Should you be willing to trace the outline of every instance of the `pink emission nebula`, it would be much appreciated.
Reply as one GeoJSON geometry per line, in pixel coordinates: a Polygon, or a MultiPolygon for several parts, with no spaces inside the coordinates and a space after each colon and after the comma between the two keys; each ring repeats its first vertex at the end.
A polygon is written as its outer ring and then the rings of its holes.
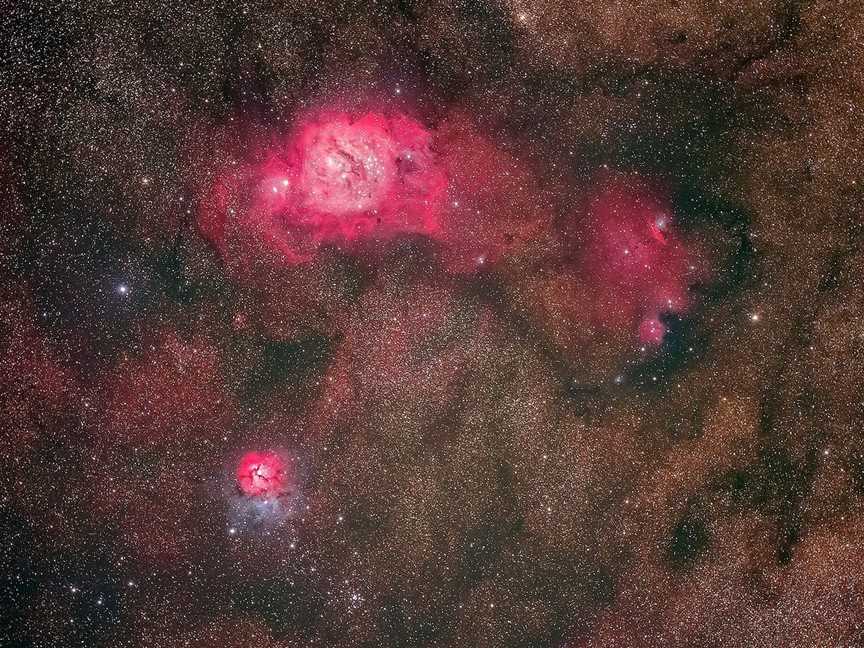
{"type": "Polygon", "coordinates": [[[254,253],[248,248],[235,249],[237,245],[261,243],[275,252],[284,263],[293,265],[312,262],[321,246],[332,246],[347,250],[368,239],[388,239],[401,234],[414,233],[435,236],[440,230],[439,213],[446,190],[446,178],[431,152],[431,134],[419,122],[400,114],[369,113],[358,115],[324,111],[298,123],[285,142],[261,156],[264,161],[229,170],[217,180],[199,215],[200,229],[224,255],[254,253]]]}
{"type": "Polygon", "coordinates": [[[11,1],[0,10],[0,603],[0,646],[39,648],[760,648],[864,647],[864,391],[864,15],[860,0],[673,1],[449,0],[174,2],[11,1]]]}
{"type": "Polygon", "coordinates": [[[261,452],[251,451],[242,456],[238,464],[236,474],[237,484],[242,493],[246,496],[268,498],[279,497],[289,492],[292,486],[292,476],[289,468],[278,453],[265,451],[261,452]]]}

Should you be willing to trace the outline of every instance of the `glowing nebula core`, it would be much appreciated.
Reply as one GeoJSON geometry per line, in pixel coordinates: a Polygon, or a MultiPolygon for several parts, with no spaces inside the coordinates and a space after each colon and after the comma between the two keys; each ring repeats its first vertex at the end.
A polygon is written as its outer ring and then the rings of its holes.
{"type": "Polygon", "coordinates": [[[387,239],[405,233],[432,235],[439,230],[439,211],[447,186],[446,176],[437,164],[431,150],[431,133],[422,124],[404,115],[372,112],[359,116],[346,113],[325,113],[298,123],[285,142],[277,146],[258,163],[234,166],[219,176],[199,212],[199,225],[203,233],[228,261],[241,261],[262,245],[278,253],[283,262],[293,265],[312,261],[322,244],[348,249],[356,242],[367,239],[387,239]]]}
{"type": "Polygon", "coordinates": [[[281,456],[274,452],[262,452],[252,451],[245,454],[241,459],[237,467],[236,475],[238,487],[243,494],[251,497],[272,498],[282,496],[290,491],[292,481],[290,472],[281,456]]]}
{"type": "Polygon", "coordinates": [[[308,126],[301,132],[296,150],[300,161],[299,185],[304,195],[306,207],[311,210],[340,217],[378,209],[392,187],[397,174],[398,148],[383,119],[374,115],[368,115],[353,123],[343,115],[324,123],[308,126]]]}

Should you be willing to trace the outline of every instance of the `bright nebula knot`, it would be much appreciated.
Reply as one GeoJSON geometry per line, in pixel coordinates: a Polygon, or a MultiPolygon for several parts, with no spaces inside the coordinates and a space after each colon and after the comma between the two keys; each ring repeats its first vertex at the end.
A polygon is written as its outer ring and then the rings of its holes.
{"type": "Polygon", "coordinates": [[[396,176],[398,153],[397,143],[386,128],[386,122],[372,114],[352,123],[347,117],[340,116],[322,124],[307,128],[301,133],[297,149],[301,161],[299,185],[304,193],[305,205],[310,209],[341,216],[378,208],[391,190],[396,176]]]}
{"type": "Polygon", "coordinates": [[[243,494],[248,496],[265,498],[278,497],[287,493],[290,489],[290,475],[283,459],[276,452],[257,452],[253,451],[246,454],[242,457],[238,465],[236,474],[238,487],[243,494]]]}

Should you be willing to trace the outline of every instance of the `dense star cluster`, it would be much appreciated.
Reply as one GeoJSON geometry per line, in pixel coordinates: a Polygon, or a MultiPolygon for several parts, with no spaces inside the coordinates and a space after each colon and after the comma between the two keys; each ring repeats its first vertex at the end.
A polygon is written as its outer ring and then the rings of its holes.
{"type": "Polygon", "coordinates": [[[0,645],[13,647],[380,648],[864,647],[864,7],[859,0],[624,0],[444,0],[172,2],[11,0],[0,14],[0,645]]]}

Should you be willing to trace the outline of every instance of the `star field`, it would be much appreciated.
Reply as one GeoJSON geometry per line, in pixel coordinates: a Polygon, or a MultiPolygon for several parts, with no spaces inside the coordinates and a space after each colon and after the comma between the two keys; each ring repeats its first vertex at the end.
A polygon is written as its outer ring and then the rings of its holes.
{"type": "Polygon", "coordinates": [[[0,539],[0,646],[29,647],[367,648],[864,647],[864,576],[860,559],[864,517],[864,227],[864,7],[859,0],[603,1],[135,2],[12,0],[0,13],[0,539]]]}

